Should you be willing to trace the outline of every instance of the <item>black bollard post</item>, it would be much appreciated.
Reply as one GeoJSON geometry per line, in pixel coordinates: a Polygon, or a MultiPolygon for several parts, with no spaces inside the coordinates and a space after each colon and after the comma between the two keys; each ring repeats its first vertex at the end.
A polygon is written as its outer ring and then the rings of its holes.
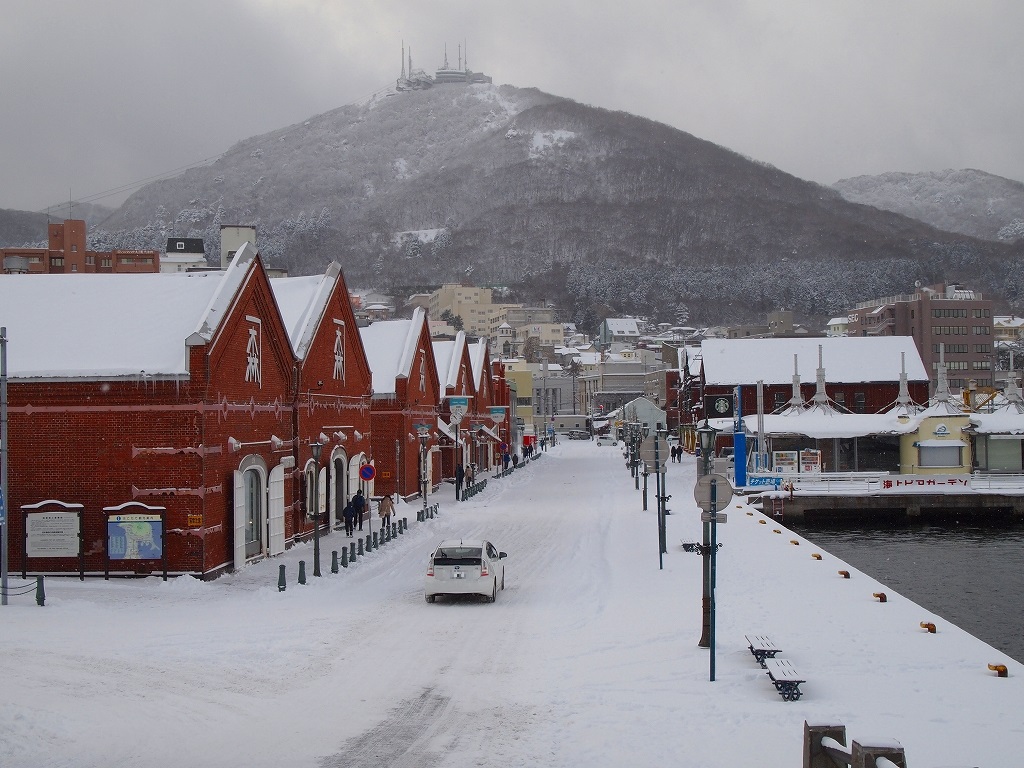
{"type": "Polygon", "coordinates": [[[399,526],[398,523],[391,523],[391,538],[397,538],[399,526]]]}
{"type": "Polygon", "coordinates": [[[373,545],[372,547],[375,551],[378,547],[378,539],[377,532],[375,531],[373,532],[372,533],[372,539],[373,545]]]}
{"type": "Polygon", "coordinates": [[[303,560],[299,560],[298,582],[301,586],[306,584],[305,563],[303,560]]]}
{"type": "Polygon", "coordinates": [[[356,557],[356,546],[355,542],[351,542],[349,546],[349,561],[355,561],[356,557]]]}
{"type": "Polygon", "coordinates": [[[367,553],[371,552],[374,548],[372,539],[369,533],[366,537],[365,549],[367,553]]]}
{"type": "Polygon", "coordinates": [[[36,589],[36,599],[37,605],[41,606],[45,605],[44,576],[37,576],[36,589]]]}
{"type": "Polygon", "coordinates": [[[357,552],[358,556],[362,557],[364,553],[363,544],[363,539],[360,537],[355,544],[357,544],[357,552]]]}
{"type": "Polygon", "coordinates": [[[338,556],[338,551],[334,550],[332,553],[332,560],[331,573],[339,573],[338,556]]]}
{"type": "Polygon", "coordinates": [[[404,517],[400,519],[399,533],[404,533],[408,529],[407,518],[404,517]]]}
{"type": "Polygon", "coordinates": [[[341,549],[341,567],[346,568],[348,567],[348,547],[341,549]]]}
{"type": "Polygon", "coordinates": [[[283,563],[279,566],[278,589],[282,592],[286,590],[286,567],[283,563]]]}

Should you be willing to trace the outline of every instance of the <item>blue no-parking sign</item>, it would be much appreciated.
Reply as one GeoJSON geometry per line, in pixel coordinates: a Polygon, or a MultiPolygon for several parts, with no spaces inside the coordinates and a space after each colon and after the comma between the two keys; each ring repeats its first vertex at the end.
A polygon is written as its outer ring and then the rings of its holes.
{"type": "Polygon", "coordinates": [[[369,464],[366,464],[359,468],[359,475],[361,479],[367,482],[372,481],[376,474],[374,466],[369,464]]]}

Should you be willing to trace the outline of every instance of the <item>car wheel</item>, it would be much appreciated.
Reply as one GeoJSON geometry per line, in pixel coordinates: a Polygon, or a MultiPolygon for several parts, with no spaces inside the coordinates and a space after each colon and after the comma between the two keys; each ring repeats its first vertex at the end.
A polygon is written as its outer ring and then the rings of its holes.
{"type": "Polygon", "coordinates": [[[431,594],[426,594],[425,597],[426,602],[430,603],[434,603],[435,601],[436,596],[431,594]]]}

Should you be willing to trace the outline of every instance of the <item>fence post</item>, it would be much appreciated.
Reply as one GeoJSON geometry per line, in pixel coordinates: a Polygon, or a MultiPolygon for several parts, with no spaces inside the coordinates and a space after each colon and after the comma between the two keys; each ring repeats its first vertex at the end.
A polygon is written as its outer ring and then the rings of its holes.
{"type": "Polygon", "coordinates": [[[278,587],[279,591],[282,592],[286,590],[286,567],[283,563],[279,566],[278,587]]]}
{"type": "Polygon", "coordinates": [[[36,589],[36,601],[39,606],[45,606],[44,576],[40,575],[37,576],[36,589]]]}
{"type": "Polygon", "coordinates": [[[886,744],[871,744],[863,745],[854,740],[851,745],[851,768],[875,768],[877,759],[883,757],[888,759],[899,768],[906,768],[906,762],[904,750],[896,741],[886,744]]]}
{"type": "Polygon", "coordinates": [[[303,560],[299,560],[298,582],[301,586],[306,584],[305,563],[303,560]]]}
{"type": "Polygon", "coordinates": [[[841,724],[812,724],[805,721],[804,726],[803,751],[803,768],[836,768],[836,764],[822,746],[820,741],[824,737],[830,737],[842,744],[846,745],[846,727],[841,724]]]}
{"type": "Polygon", "coordinates": [[[332,560],[331,573],[339,573],[339,566],[338,562],[339,554],[337,550],[333,550],[332,553],[332,560]]]}

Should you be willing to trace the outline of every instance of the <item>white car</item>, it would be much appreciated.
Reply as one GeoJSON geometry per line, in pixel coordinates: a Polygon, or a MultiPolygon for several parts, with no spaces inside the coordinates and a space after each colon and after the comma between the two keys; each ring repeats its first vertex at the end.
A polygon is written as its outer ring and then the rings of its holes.
{"type": "Polygon", "coordinates": [[[508,556],[505,552],[499,552],[489,541],[475,540],[453,540],[442,541],[431,556],[425,578],[424,596],[427,602],[434,602],[437,595],[481,595],[490,602],[494,602],[498,590],[505,588],[505,569],[503,560],[508,556]]]}

